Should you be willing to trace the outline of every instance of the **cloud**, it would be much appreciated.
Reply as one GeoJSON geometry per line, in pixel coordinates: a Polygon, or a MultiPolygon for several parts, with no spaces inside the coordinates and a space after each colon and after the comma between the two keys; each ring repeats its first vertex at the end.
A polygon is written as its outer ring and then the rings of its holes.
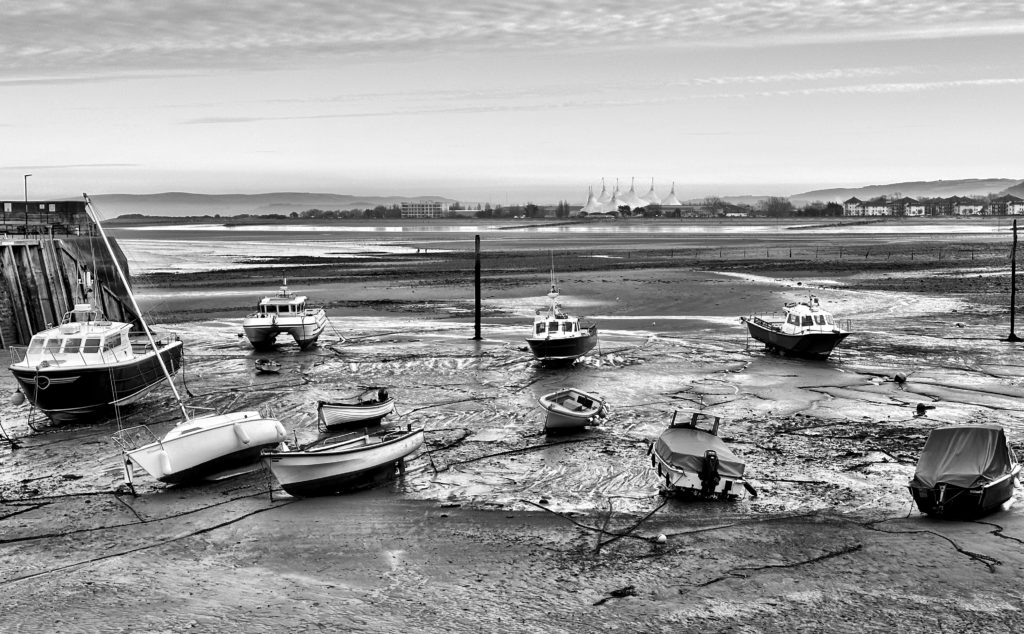
{"type": "Polygon", "coordinates": [[[699,2],[651,0],[637,7],[617,0],[482,0],[468,4],[462,0],[403,1],[353,0],[341,4],[331,0],[249,0],[244,3],[185,0],[173,2],[96,2],[92,0],[38,0],[5,7],[0,30],[0,77],[10,79],[86,73],[161,70],[257,68],[264,69],[362,60],[382,55],[422,55],[490,50],[606,50],[624,47],[758,46],[812,42],[951,37],[999,33],[1024,34],[1024,19],[1017,3],[998,0],[959,0],[933,4],[903,0],[862,0],[851,4],[826,0],[780,0],[770,3],[730,0],[699,2]]]}

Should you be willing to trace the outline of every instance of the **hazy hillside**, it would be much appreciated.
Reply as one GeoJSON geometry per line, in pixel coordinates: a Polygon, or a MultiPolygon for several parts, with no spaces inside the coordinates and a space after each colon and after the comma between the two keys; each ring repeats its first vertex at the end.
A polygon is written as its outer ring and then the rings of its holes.
{"type": "Polygon", "coordinates": [[[325,210],[339,210],[372,208],[379,205],[389,206],[406,201],[427,201],[456,202],[452,199],[436,196],[409,197],[395,196],[357,196],[340,194],[300,193],[285,192],[248,195],[229,194],[219,195],[196,194],[180,192],[141,195],[121,194],[95,195],[90,198],[105,217],[111,218],[126,214],[137,214],[167,216],[186,216],[256,214],[287,214],[315,208],[325,210]]]}
{"type": "Polygon", "coordinates": [[[788,198],[796,205],[800,205],[815,201],[830,201],[841,202],[851,197],[855,197],[864,200],[879,196],[899,194],[903,196],[918,197],[942,197],[999,194],[1011,188],[1024,188],[1024,184],[1018,179],[963,179],[959,180],[947,180],[907,182],[851,188],[841,188],[818,190],[792,195],[788,198]]]}

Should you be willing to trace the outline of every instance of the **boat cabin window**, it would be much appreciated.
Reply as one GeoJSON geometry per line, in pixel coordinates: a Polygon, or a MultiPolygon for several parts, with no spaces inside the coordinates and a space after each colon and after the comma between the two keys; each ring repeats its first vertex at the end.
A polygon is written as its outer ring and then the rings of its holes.
{"type": "Polygon", "coordinates": [[[813,326],[814,322],[812,316],[808,315],[806,315],[802,317],[802,325],[805,326],[813,326]]]}
{"type": "Polygon", "coordinates": [[[833,317],[830,315],[825,315],[825,317],[827,324],[832,325],[834,324],[833,317]]]}
{"type": "Polygon", "coordinates": [[[42,351],[45,339],[40,337],[33,337],[30,341],[27,353],[37,353],[42,351]]]}
{"type": "Polygon", "coordinates": [[[563,332],[570,332],[573,330],[572,323],[570,322],[563,322],[562,324],[562,328],[563,332]]]}
{"type": "Polygon", "coordinates": [[[552,321],[548,322],[548,331],[551,332],[557,332],[558,330],[558,322],[556,321],[552,321]]]}
{"type": "Polygon", "coordinates": [[[800,320],[798,316],[791,313],[788,317],[788,323],[795,326],[799,326],[800,324],[800,320]]]}
{"type": "Polygon", "coordinates": [[[87,338],[82,348],[81,352],[86,353],[95,353],[99,352],[101,339],[97,338],[87,338]]]}
{"type": "Polygon", "coordinates": [[[103,345],[103,350],[107,351],[121,346],[122,340],[121,333],[117,333],[106,338],[103,345]]]}
{"type": "Polygon", "coordinates": [[[58,353],[62,342],[58,337],[54,339],[48,339],[45,344],[44,348],[46,352],[51,353],[58,353]]]}
{"type": "Polygon", "coordinates": [[[814,318],[816,324],[820,325],[824,325],[826,324],[825,317],[822,315],[815,315],[814,318]]]}
{"type": "Polygon", "coordinates": [[[81,346],[82,339],[78,338],[70,338],[65,341],[63,352],[68,353],[77,353],[81,346]]]}
{"type": "Polygon", "coordinates": [[[536,334],[540,335],[545,333],[545,323],[541,322],[536,324],[536,334]]]}

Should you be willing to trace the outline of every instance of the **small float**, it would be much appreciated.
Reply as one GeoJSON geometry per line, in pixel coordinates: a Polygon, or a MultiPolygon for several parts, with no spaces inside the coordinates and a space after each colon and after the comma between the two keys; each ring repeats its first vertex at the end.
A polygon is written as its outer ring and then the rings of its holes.
{"type": "Polygon", "coordinates": [[[265,358],[259,358],[254,363],[255,368],[258,373],[280,373],[281,365],[279,362],[265,358]]]}

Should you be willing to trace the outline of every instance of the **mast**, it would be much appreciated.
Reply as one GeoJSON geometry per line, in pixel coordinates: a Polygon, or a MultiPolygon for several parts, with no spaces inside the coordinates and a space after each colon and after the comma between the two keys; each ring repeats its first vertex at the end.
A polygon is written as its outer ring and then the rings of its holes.
{"type": "Polygon", "coordinates": [[[189,416],[162,356],[156,342],[140,308],[133,294],[128,280],[114,252],[97,213],[93,207],[88,195],[83,193],[87,210],[89,210],[112,260],[116,271],[125,289],[129,299],[142,325],[144,331],[154,351],[160,366],[171,388],[185,421],[189,420],[189,416]]]}

